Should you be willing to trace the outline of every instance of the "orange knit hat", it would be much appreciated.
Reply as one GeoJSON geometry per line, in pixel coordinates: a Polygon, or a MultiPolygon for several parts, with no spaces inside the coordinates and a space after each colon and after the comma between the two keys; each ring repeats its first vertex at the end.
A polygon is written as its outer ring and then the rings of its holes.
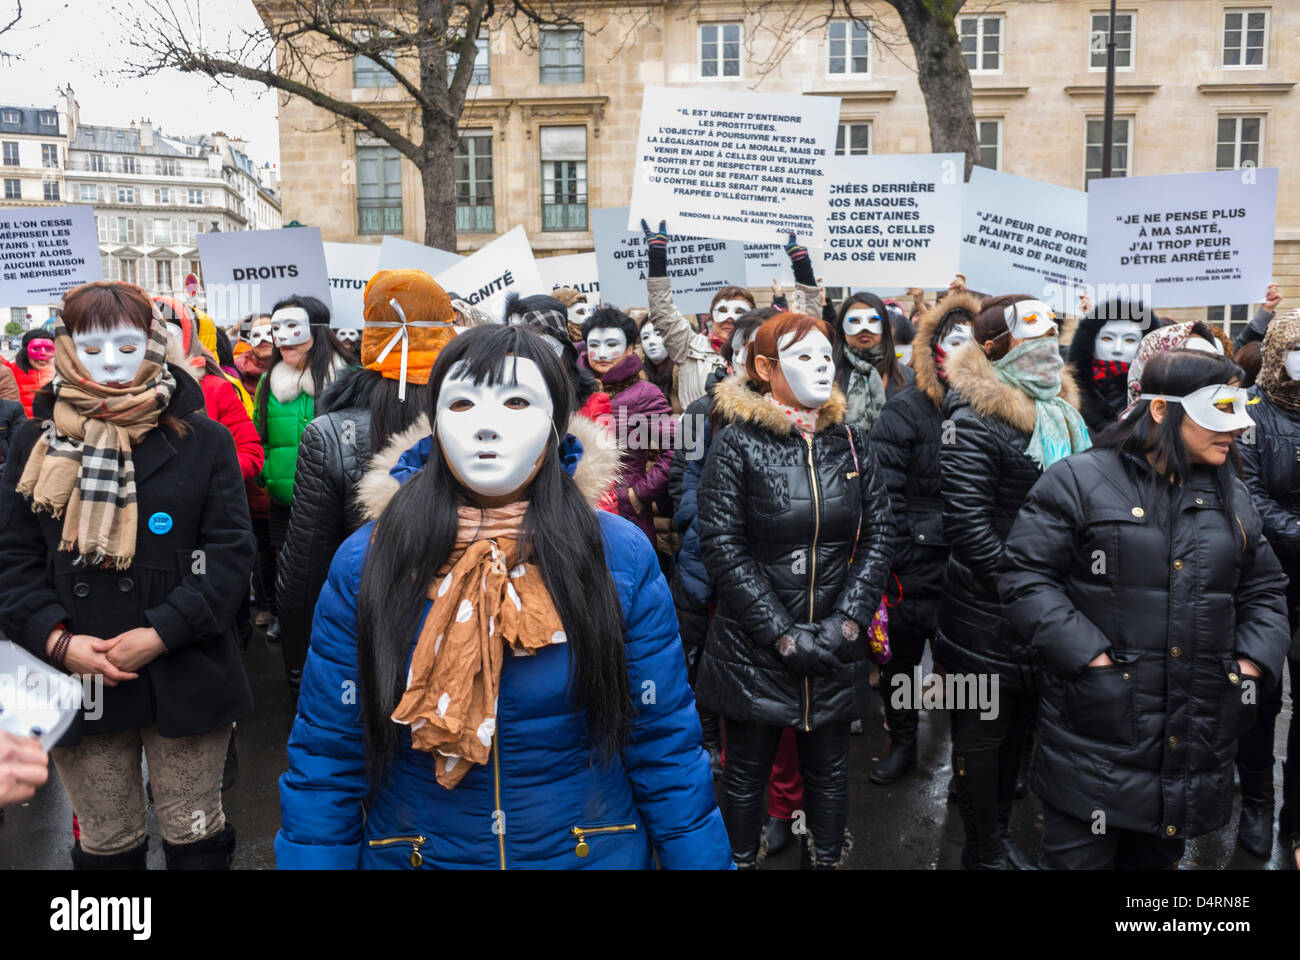
{"type": "Polygon", "coordinates": [[[364,291],[364,325],[361,342],[361,362],[365,368],[379,372],[387,379],[402,380],[402,363],[405,356],[405,382],[427,384],[432,367],[442,349],[456,335],[453,327],[454,313],[449,296],[436,281],[423,271],[404,269],[380,271],[372,276],[364,291]]]}

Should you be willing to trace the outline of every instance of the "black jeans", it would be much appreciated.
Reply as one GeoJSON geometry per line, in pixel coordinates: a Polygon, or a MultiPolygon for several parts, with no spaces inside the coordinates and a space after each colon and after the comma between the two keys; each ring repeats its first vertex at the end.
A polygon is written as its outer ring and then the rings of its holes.
{"type": "MultiPolygon", "coordinates": [[[[909,688],[913,683],[913,669],[921,664],[926,643],[936,630],[933,623],[918,623],[903,614],[901,608],[896,617],[892,612],[888,630],[891,659],[880,667],[880,695],[883,700],[893,742],[907,742],[915,739],[919,720],[919,703],[911,702],[911,708],[895,709],[893,705],[896,687],[894,677],[901,675],[909,688]]],[[[916,699],[913,690],[913,697],[899,700],[901,704],[916,699]]]]}
{"type": "MultiPolygon", "coordinates": [[[[849,721],[825,725],[809,732],[795,730],[801,771],[804,783],[804,821],[812,839],[817,863],[830,865],[840,860],[848,818],[849,790],[847,763],[850,741],[849,721]]],[[[723,813],[736,863],[752,863],[757,856],[762,828],[762,802],[767,793],[772,766],[784,727],[726,720],[726,748],[723,781],[723,813]]]]}
{"type": "Polygon", "coordinates": [[[1077,819],[1044,802],[1044,826],[1042,840],[1043,865],[1048,869],[1095,870],[1111,869],[1128,870],[1171,870],[1176,868],[1184,853],[1185,840],[1127,830],[1111,829],[1095,834],[1093,821],[1077,819]]]}
{"type": "Polygon", "coordinates": [[[253,589],[258,609],[274,613],[277,609],[275,602],[275,553],[270,540],[269,517],[252,517],[252,526],[256,542],[257,556],[253,571],[253,589]]]}
{"type": "Polygon", "coordinates": [[[1036,702],[1031,694],[1000,689],[999,685],[996,709],[986,719],[978,707],[951,710],[952,755],[959,804],[962,808],[967,850],[978,857],[989,858],[997,855],[1001,835],[1008,827],[1024,743],[1033,720],[1036,702]]]}

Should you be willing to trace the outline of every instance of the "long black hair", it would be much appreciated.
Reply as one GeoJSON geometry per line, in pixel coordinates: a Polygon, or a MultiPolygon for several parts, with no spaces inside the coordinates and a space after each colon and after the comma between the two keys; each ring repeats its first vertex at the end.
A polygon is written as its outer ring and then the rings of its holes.
{"type": "MultiPolygon", "coordinates": [[[[290,307],[300,307],[307,313],[313,342],[308,354],[308,362],[316,397],[320,397],[326,384],[336,355],[351,364],[350,354],[329,326],[330,310],[324,303],[315,297],[294,295],[278,301],[272,309],[271,313],[290,307]]],[[[264,375],[258,385],[255,412],[258,418],[257,427],[263,439],[267,437],[268,396],[270,388],[271,372],[283,359],[279,347],[275,344],[264,375]]]]}
{"type": "Polygon", "coordinates": [[[41,339],[54,340],[54,334],[50,331],[43,328],[35,328],[24,334],[15,358],[16,365],[25,372],[31,372],[33,368],[27,353],[27,346],[34,340],[41,339]]]}
{"type": "MultiPolygon", "coordinates": [[[[399,744],[398,726],[390,719],[406,687],[408,653],[427,602],[428,586],[450,556],[458,530],[457,506],[467,492],[460,486],[442,456],[435,434],[427,465],[397,492],[375,525],[361,580],[357,606],[359,678],[368,779],[373,787],[381,784],[399,744]]],[[[625,659],[621,602],[608,569],[598,519],[560,462],[558,429],[552,431],[541,465],[526,494],[530,502],[524,520],[520,562],[536,563],[567,634],[571,666],[569,690],[574,709],[585,709],[588,739],[605,759],[625,743],[633,714],[625,659]]],[[[541,335],[522,325],[474,327],[454,339],[442,350],[429,375],[426,413],[433,425],[442,384],[452,370],[478,384],[496,385],[513,376],[510,357],[533,360],[541,371],[553,404],[552,425],[566,425],[576,404],[568,371],[541,335]]]]}
{"type": "MultiPolygon", "coordinates": [[[[1120,451],[1151,477],[1159,490],[1182,485],[1192,470],[1182,436],[1182,428],[1186,414],[1182,403],[1167,403],[1164,417],[1158,424],[1150,414],[1151,400],[1141,400],[1125,418],[1110,425],[1096,438],[1095,447],[1120,451]]],[[[1242,382],[1245,373],[1232,360],[1200,350],[1177,349],[1158,353],[1151,357],[1142,371],[1142,392],[1183,397],[1205,386],[1242,382]]],[[[1226,510],[1231,510],[1232,477],[1241,473],[1240,453],[1234,440],[1228,459],[1215,470],[1217,487],[1226,510]]]]}
{"type": "Polygon", "coordinates": [[[369,410],[369,448],[372,454],[377,453],[385,448],[391,438],[410,427],[419,417],[427,412],[427,386],[407,380],[405,402],[399,399],[400,381],[383,377],[379,372],[357,366],[346,369],[328,385],[317,401],[315,409],[317,416],[353,407],[369,410]]]}
{"type": "Polygon", "coordinates": [[[849,365],[844,358],[844,352],[849,348],[843,330],[844,316],[856,305],[868,306],[876,311],[881,320],[882,328],[878,347],[882,352],[882,358],[876,366],[879,373],[889,378],[891,384],[900,382],[904,375],[897,358],[890,312],[882,300],[872,292],[858,291],[847,297],[840,305],[833,328],[832,344],[838,382],[842,389],[846,387],[849,375],[849,365]]]}

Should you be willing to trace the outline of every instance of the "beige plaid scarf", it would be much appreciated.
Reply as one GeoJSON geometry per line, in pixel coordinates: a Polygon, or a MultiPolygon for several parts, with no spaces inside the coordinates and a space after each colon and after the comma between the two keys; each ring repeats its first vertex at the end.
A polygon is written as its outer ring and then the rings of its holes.
{"type": "Polygon", "coordinates": [[[17,485],[17,492],[32,501],[32,510],[64,519],[59,549],[79,553],[81,563],[127,569],[133,561],[138,521],[132,445],[157,426],[175,391],[177,383],[165,363],[167,345],[165,325],[154,322],[143,361],[130,387],[109,388],[92,380],[76,355],[75,346],[61,320],[55,325],[54,415],[34,448],[17,485]]]}

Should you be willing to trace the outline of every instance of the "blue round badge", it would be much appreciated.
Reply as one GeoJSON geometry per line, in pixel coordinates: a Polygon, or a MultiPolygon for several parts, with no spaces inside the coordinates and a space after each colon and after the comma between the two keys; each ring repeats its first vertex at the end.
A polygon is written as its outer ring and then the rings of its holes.
{"type": "Polygon", "coordinates": [[[164,512],[159,512],[152,515],[148,520],[148,526],[151,532],[158,535],[162,535],[168,533],[172,528],[173,524],[173,520],[171,516],[164,512]]]}

